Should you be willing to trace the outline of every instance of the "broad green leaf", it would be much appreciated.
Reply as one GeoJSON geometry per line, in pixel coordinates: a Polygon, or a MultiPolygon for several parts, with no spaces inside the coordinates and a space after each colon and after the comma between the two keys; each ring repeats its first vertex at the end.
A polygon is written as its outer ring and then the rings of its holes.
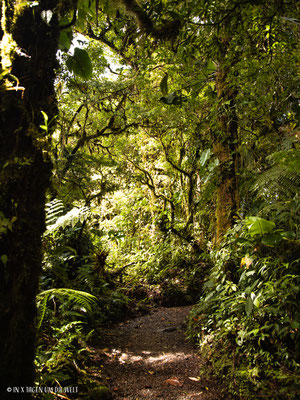
{"type": "Polygon", "coordinates": [[[255,336],[259,333],[259,329],[257,328],[255,329],[254,329],[248,333],[250,334],[248,335],[253,334],[255,336]]]}
{"type": "Polygon", "coordinates": [[[245,310],[248,317],[252,312],[253,308],[253,301],[251,297],[252,296],[249,296],[246,301],[245,306],[245,310]]]}
{"type": "Polygon", "coordinates": [[[271,221],[266,220],[262,218],[254,216],[250,216],[245,219],[245,224],[247,225],[249,232],[251,236],[258,235],[263,235],[263,234],[272,232],[276,227],[275,223],[271,221]]]}
{"type": "Polygon", "coordinates": [[[43,111],[41,111],[42,114],[45,122],[49,121],[48,120],[48,115],[43,111]]]}
{"type": "Polygon", "coordinates": [[[165,73],[165,74],[160,83],[160,88],[163,95],[163,96],[167,96],[168,94],[168,73],[165,73]]]}
{"type": "Polygon", "coordinates": [[[255,307],[259,308],[260,304],[258,297],[255,297],[254,301],[253,302],[253,303],[255,307]]]}
{"type": "Polygon", "coordinates": [[[292,321],[291,323],[291,327],[294,329],[299,329],[300,327],[300,323],[296,321],[292,321]]]}
{"type": "Polygon", "coordinates": [[[63,30],[60,32],[59,43],[59,48],[64,51],[68,51],[70,48],[72,41],[72,32],[69,30],[63,30]]]}
{"type": "Polygon", "coordinates": [[[204,150],[201,155],[200,160],[200,164],[202,167],[205,166],[205,165],[207,161],[210,157],[212,153],[210,149],[206,149],[208,150],[204,150]]]}
{"type": "Polygon", "coordinates": [[[272,247],[278,244],[282,239],[282,237],[280,233],[276,233],[272,234],[269,234],[263,237],[261,241],[264,245],[272,247]]]}
{"type": "Polygon", "coordinates": [[[216,70],[216,64],[214,62],[210,61],[208,61],[206,67],[207,72],[210,73],[211,73],[216,70]]]}
{"type": "Polygon", "coordinates": [[[8,259],[7,255],[2,255],[1,258],[2,263],[5,265],[7,264],[8,259]]]}
{"type": "Polygon", "coordinates": [[[86,80],[91,78],[92,74],[92,64],[89,56],[86,50],[78,48],[75,48],[74,53],[74,55],[69,57],[66,63],[67,68],[76,75],[86,80]]]}
{"type": "Polygon", "coordinates": [[[285,232],[280,232],[280,234],[282,238],[283,239],[294,240],[295,238],[295,233],[291,231],[283,231],[285,232]]]}
{"type": "Polygon", "coordinates": [[[211,288],[215,286],[214,282],[210,280],[208,281],[203,285],[206,287],[211,288]]]}

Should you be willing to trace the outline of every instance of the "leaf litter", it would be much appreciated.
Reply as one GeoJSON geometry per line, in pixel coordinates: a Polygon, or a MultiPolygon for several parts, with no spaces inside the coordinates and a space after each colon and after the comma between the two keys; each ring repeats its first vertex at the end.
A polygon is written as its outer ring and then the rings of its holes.
{"type": "Polygon", "coordinates": [[[207,367],[205,365],[195,346],[185,338],[184,331],[186,327],[185,322],[191,307],[185,306],[181,307],[157,307],[149,314],[130,319],[104,331],[101,341],[102,348],[91,348],[94,356],[94,372],[99,364],[99,375],[112,392],[112,399],[118,400],[230,400],[228,395],[224,394],[215,380],[205,378],[203,373],[207,367]]]}

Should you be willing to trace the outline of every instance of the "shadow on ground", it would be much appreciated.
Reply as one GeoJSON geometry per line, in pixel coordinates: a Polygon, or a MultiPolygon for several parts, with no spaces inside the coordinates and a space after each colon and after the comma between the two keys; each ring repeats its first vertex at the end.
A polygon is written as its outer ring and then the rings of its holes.
{"type": "Polygon", "coordinates": [[[99,373],[113,393],[113,398],[120,400],[166,400],[219,400],[224,399],[216,383],[203,378],[203,364],[193,345],[185,339],[184,334],[185,327],[184,322],[191,307],[175,307],[171,308],[161,307],[154,310],[151,314],[126,321],[105,332],[105,336],[102,342],[104,347],[100,349],[93,349],[93,356],[99,369],[94,370],[95,374],[99,373]]]}

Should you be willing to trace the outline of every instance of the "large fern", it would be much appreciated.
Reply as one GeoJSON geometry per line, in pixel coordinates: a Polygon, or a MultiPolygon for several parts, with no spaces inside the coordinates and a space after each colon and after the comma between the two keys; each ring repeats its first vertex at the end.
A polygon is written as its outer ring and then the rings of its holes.
{"type": "Polygon", "coordinates": [[[75,226],[79,221],[82,222],[88,218],[89,214],[89,208],[85,206],[81,207],[73,207],[70,211],[66,212],[66,210],[62,201],[58,199],[55,199],[50,202],[46,204],[45,208],[46,214],[46,219],[47,231],[50,232],[54,231],[61,227],[65,228],[67,226],[75,226]]]}
{"type": "Polygon", "coordinates": [[[88,313],[92,313],[94,308],[97,304],[97,298],[91,294],[86,292],[72,289],[68,288],[54,288],[52,289],[46,290],[38,294],[37,299],[38,316],[37,319],[37,328],[40,328],[44,319],[47,308],[47,304],[49,299],[54,297],[65,300],[69,302],[74,305],[75,304],[85,309],[88,313]]]}
{"type": "Polygon", "coordinates": [[[89,208],[84,206],[79,208],[75,207],[65,214],[58,217],[56,221],[51,225],[47,226],[47,231],[51,232],[56,230],[61,227],[64,228],[68,226],[72,226],[73,227],[79,222],[83,222],[88,218],[89,214],[90,213],[89,208]]]}
{"type": "Polygon", "coordinates": [[[63,215],[65,211],[65,209],[64,205],[62,201],[58,199],[55,199],[45,205],[46,217],[46,224],[47,226],[51,225],[55,223],[59,217],[63,215]]]}
{"type": "Polygon", "coordinates": [[[271,199],[275,199],[279,196],[285,198],[289,198],[293,197],[300,192],[300,152],[295,149],[289,149],[291,150],[277,152],[271,155],[269,159],[273,166],[261,173],[257,178],[251,189],[256,192],[259,197],[265,197],[271,199]]]}

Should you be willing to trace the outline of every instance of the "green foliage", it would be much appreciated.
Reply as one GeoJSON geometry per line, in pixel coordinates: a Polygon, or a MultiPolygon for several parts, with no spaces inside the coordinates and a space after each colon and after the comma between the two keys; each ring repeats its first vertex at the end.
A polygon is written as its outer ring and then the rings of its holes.
{"type": "Polygon", "coordinates": [[[261,236],[267,233],[273,232],[276,226],[274,222],[272,221],[268,221],[264,219],[263,218],[250,216],[245,219],[245,223],[248,228],[249,234],[252,236],[258,235],[261,236]]]}
{"type": "Polygon", "coordinates": [[[17,217],[15,216],[10,219],[6,218],[2,212],[0,210],[0,238],[1,236],[1,235],[5,235],[8,231],[12,231],[14,222],[17,220],[17,217]]]}
{"type": "Polygon", "coordinates": [[[52,126],[54,121],[57,117],[58,116],[54,116],[49,122],[49,118],[47,114],[43,111],[41,111],[41,113],[43,117],[43,124],[39,126],[44,132],[44,133],[48,135],[49,134],[49,130],[51,126],[52,126]]]}
{"type": "Polygon", "coordinates": [[[168,74],[166,73],[162,79],[160,83],[160,88],[163,95],[163,96],[167,96],[168,94],[168,74]]]}
{"type": "MultiPolygon", "coordinates": [[[[53,190],[64,202],[56,200],[47,205],[47,230],[44,237],[44,260],[41,287],[46,291],[64,288],[83,290],[96,296],[101,304],[92,318],[103,323],[122,315],[128,305],[128,294],[140,308],[154,299],[171,304],[188,303],[200,299],[191,316],[191,336],[197,337],[210,356],[215,369],[235,393],[263,396],[270,390],[274,393],[282,381],[281,393],[286,393],[297,377],[299,318],[297,307],[299,280],[296,264],[298,257],[300,228],[299,213],[299,151],[297,122],[299,46],[297,26],[292,18],[297,3],[255,2],[208,2],[192,0],[176,3],[168,1],[140,4],[153,23],[137,30],[135,17],[126,13],[122,2],[97,4],[85,1],[78,2],[74,31],[89,35],[88,51],[76,47],[73,56],[61,56],[62,71],[57,81],[60,113],[57,130],[53,135],[52,160],[54,164],[53,190]],[[247,216],[224,236],[224,242],[218,247],[216,236],[220,215],[232,226],[238,215],[247,216]],[[235,198],[219,213],[220,208],[232,190],[235,198]],[[162,32],[166,21],[175,21],[177,28],[162,32]],[[103,44],[115,54],[109,53],[103,44]]],[[[60,48],[68,52],[74,35],[70,26],[60,33],[60,48]]],[[[63,326],[74,319],[85,320],[75,307],[59,321],[63,326]]],[[[44,315],[53,315],[45,296],[40,302],[44,315]]],[[[69,10],[59,25],[69,24],[73,14],[69,10]]],[[[67,311],[68,302],[63,299],[59,311],[67,311]]]]}
{"type": "MultiPolygon", "coordinates": [[[[89,208],[84,206],[82,207],[75,207],[69,211],[65,214],[57,218],[54,224],[48,225],[47,229],[49,233],[58,230],[61,228],[70,227],[75,228],[75,226],[79,224],[84,222],[88,217],[89,212],[89,208]]],[[[52,214],[49,216],[53,218],[52,214]]]]}
{"type": "Polygon", "coordinates": [[[272,250],[264,246],[263,238],[275,229],[275,223],[248,216],[244,225],[238,224],[229,232],[220,249],[210,253],[214,264],[205,284],[205,293],[191,313],[190,326],[190,335],[196,338],[204,352],[209,350],[209,357],[217,374],[227,379],[227,384],[233,392],[243,396],[251,395],[263,397],[272,393],[272,398],[281,398],[280,396],[289,395],[291,399],[296,399],[300,368],[298,361],[300,356],[299,339],[299,322],[300,316],[298,308],[299,287],[300,279],[297,267],[299,260],[290,260],[290,254],[283,249],[295,246],[299,248],[299,243],[290,242],[286,239],[279,243],[272,250]],[[230,374],[234,376],[234,381],[229,379],[230,374]]]}
{"type": "Polygon", "coordinates": [[[300,163],[300,151],[292,148],[288,150],[282,150],[271,154],[268,158],[273,165],[268,169],[260,174],[257,178],[252,188],[253,190],[257,192],[260,197],[264,197],[266,196],[274,198],[276,195],[284,198],[288,197],[292,197],[299,193],[300,181],[300,171],[299,167],[300,163]]]}
{"type": "Polygon", "coordinates": [[[82,329],[82,322],[78,321],[74,321],[57,327],[53,324],[50,331],[44,332],[42,341],[40,338],[37,349],[36,362],[36,366],[39,372],[36,384],[42,386],[52,386],[58,383],[62,386],[67,385],[71,382],[75,383],[77,381],[78,365],[82,361],[85,350],[84,343],[84,338],[85,336],[82,329]],[[80,344],[79,337],[81,341],[80,344]]]}
{"type": "Polygon", "coordinates": [[[65,208],[62,201],[58,199],[55,199],[45,205],[46,217],[46,224],[47,226],[55,224],[56,221],[60,216],[64,214],[65,208]]]}
{"type": "Polygon", "coordinates": [[[61,30],[59,38],[59,45],[60,49],[64,51],[68,51],[70,49],[72,42],[72,31],[70,30],[61,30]]]}
{"type": "Polygon", "coordinates": [[[37,297],[38,317],[37,323],[37,327],[40,328],[43,322],[46,311],[48,301],[55,298],[59,300],[61,299],[67,302],[68,306],[76,305],[80,307],[81,311],[85,313],[92,314],[93,310],[97,303],[97,298],[89,293],[81,291],[68,288],[53,288],[55,289],[50,289],[40,292],[37,297]]]}
{"type": "Polygon", "coordinates": [[[99,334],[99,327],[105,323],[121,316],[127,308],[128,299],[122,292],[115,288],[114,283],[106,278],[104,269],[105,265],[106,254],[99,246],[99,235],[91,234],[93,221],[90,209],[86,207],[74,207],[68,212],[61,200],[56,199],[46,204],[46,220],[48,225],[44,237],[44,256],[43,271],[41,279],[41,291],[37,297],[37,305],[38,309],[37,326],[39,330],[39,344],[36,360],[39,378],[39,384],[52,385],[55,381],[65,385],[71,382],[76,382],[79,368],[78,364],[84,364],[84,344],[99,334]],[[95,238],[95,244],[91,239],[95,238]]]}
{"type": "Polygon", "coordinates": [[[66,65],[70,72],[72,72],[77,76],[82,78],[83,79],[87,80],[91,78],[92,76],[92,72],[93,70],[91,61],[89,56],[86,50],[76,47],[74,50],[74,54],[71,56],[69,56],[66,62],[66,65]]]}

